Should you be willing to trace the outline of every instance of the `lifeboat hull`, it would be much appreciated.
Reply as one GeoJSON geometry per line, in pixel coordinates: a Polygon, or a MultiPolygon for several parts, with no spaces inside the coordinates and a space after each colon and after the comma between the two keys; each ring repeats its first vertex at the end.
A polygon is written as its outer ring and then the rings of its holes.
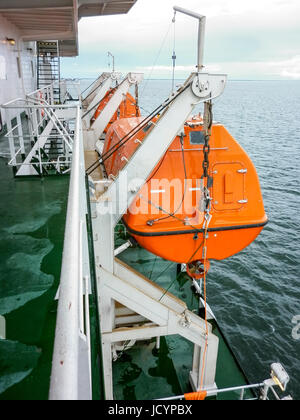
{"type": "MultiPolygon", "coordinates": [[[[204,240],[205,216],[204,207],[203,153],[204,137],[201,117],[186,122],[184,129],[184,136],[176,137],[123,218],[123,221],[129,232],[139,244],[150,252],[162,258],[179,263],[187,263],[203,259],[205,242],[208,259],[223,260],[241,251],[254,241],[268,221],[264,208],[259,181],[255,168],[248,155],[221,124],[213,124],[210,142],[209,172],[212,182],[209,189],[211,198],[210,221],[208,226],[206,241],[204,240]]],[[[104,163],[108,175],[116,176],[145,138],[148,129],[144,129],[131,139],[104,163]]],[[[104,151],[105,153],[141,122],[141,118],[121,119],[113,124],[107,133],[104,151]]]]}
{"type": "MultiPolygon", "coordinates": [[[[156,235],[147,236],[144,232],[138,232],[131,229],[124,220],[124,223],[128,231],[141,246],[150,252],[166,260],[173,261],[177,263],[188,263],[203,259],[203,231],[198,232],[194,230],[190,233],[174,232],[168,234],[161,232],[156,235]]],[[[267,221],[260,224],[249,227],[241,227],[240,229],[236,226],[232,227],[227,230],[216,230],[213,228],[208,230],[207,247],[207,259],[223,260],[232,256],[243,250],[253,242],[261,232],[267,221]]]]}

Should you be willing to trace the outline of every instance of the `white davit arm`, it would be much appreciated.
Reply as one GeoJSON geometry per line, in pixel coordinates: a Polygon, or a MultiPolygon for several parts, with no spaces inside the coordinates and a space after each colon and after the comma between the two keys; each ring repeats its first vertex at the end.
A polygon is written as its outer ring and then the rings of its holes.
{"type": "Polygon", "coordinates": [[[204,47],[205,35],[206,17],[197,13],[188,10],[177,6],[174,6],[174,10],[175,12],[179,12],[192,17],[198,19],[199,23],[198,38],[198,59],[197,66],[199,73],[204,67],[203,63],[204,47]]]}
{"type": "Polygon", "coordinates": [[[108,90],[110,86],[112,81],[111,73],[107,72],[103,72],[99,78],[95,80],[95,81],[89,89],[84,99],[82,99],[82,103],[84,107],[87,111],[91,110],[95,105],[97,100],[101,100],[106,92],[105,91],[101,99],[95,98],[100,94],[98,93],[102,94],[103,89],[101,89],[105,82],[107,84],[107,88],[108,90]]]}
{"type": "Polygon", "coordinates": [[[91,127],[94,131],[95,142],[96,144],[111,119],[124,99],[124,97],[127,93],[132,85],[139,84],[143,79],[143,74],[139,73],[129,73],[119,86],[117,88],[115,92],[99,116],[92,125],[91,127]]]}
{"type": "Polygon", "coordinates": [[[188,118],[192,113],[196,105],[202,102],[208,101],[219,96],[223,93],[227,79],[227,75],[213,75],[202,73],[192,73],[185,83],[176,94],[172,101],[167,107],[154,126],[148,133],[143,142],[126,165],[120,172],[117,178],[100,198],[101,201],[97,203],[97,208],[98,212],[104,214],[111,213],[112,217],[112,224],[116,225],[136,197],[140,189],[146,182],[152,172],[188,118]]]}

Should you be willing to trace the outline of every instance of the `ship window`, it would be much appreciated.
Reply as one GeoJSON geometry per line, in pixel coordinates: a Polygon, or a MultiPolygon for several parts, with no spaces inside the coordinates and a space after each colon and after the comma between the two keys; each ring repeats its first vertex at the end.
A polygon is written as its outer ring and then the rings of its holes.
{"type": "Polygon", "coordinates": [[[203,131],[191,131],[190,134],[190,144],[195,145],[204,145],[205,143],[205,136],[203,131]]]}

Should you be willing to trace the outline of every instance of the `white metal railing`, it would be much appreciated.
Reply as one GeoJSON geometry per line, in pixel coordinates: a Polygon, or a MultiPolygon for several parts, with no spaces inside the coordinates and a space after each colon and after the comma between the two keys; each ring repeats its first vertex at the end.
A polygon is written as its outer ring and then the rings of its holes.
{"type": "MultiPolygon", "coordinates": [[[[259,389],[263,387],[264,386],[263,382],[258,384],[248,385],[244,385],[240,386],[227,388],[223,389],[212,389],[205,391],[206,393],[206,397],[216,396],[220,394],[236,392],[238,392],[239,396],[238,400],[244,400],[245,392],[245,391],[250,390],[259,389]]],[[[186,399],[186,395],[179,395],[181,396],[177,396],[159,399],[157,400],[164,401],[171,401],[182,400],[186,399]]],[[[255,398],[250,398],[253,399],[258,399],[257,397],[255,398]]]]}
{"type": "MultiPolygon", "coordinates": [[[[272,391],[273,397],[277,400],[283,400],[292,399],[292,396],[280,397],[274,388],[276,387],[280,389],[282,392],[285,391],[290,380],[289,376],[283,367],[280,363],[273,363],[271,366],[271,377],[263,382],[261,383],[231,387],[222,389],[214,388],[204,389],[203,392],[202,398],[215,397],[221,394],[232,393],[238,393],[238,400],[269,400],[269,392],[272,391]],[[257,393],[250,397],[245,398],[246,392],[248,391],[252,391],[257,389],[257,393]]],[[[157,400],[166,401],[171,401],[189,399],[198,399],[196,393],[191,393],[193,394],[188,394],[159,399],[157,400]],[[189,398],[189,396],[194,396],[194,398],[189,398]]]]}
{"type": "Polygon", "coordinates": [[[55,104],[54,97],[54,89],[55,83],[53,83],[49,85],[36,90],[26,95],[26,98],[32,99],[37,101],[39,102],[46,101],[49,105],[53,105],[55,104]]]}
{"type": "Polygon", "coordinates": [[[62,159],[60,155],[50,161],[52,162],[43,162],[41,155],[41,149],[43,149],[47,140],[51,140],[51,129],[48,133],[44,126],[50,122],[59,134],[55,136],[63,141],[63,149],[64,165],[69,165],[70,161],[70,156],[72,152],[73,138],[65,127],[62,115],[66,115],[66,119],[70,120],[70,116],[67,111],[78,107],[67,104],[59,105],[54,104],[54,84],[53,84],[37,90],[27,95],[25,99],[18,98],[0,106],[5,111],[5,118],[7,125],[7,132],[5,136],[8,140],[9,154],[5,153],[2,157],[10,158],[8,165],[14,167],[14,172],[18,175],[35,175],[39,172],[33,169],[23,169],[27,167],[32,166],[30,162],[24,161],[26,154],[26,139],[33,144],[37,143],[36,149],[40,173],[42,173],[44,168],[48,165],[52,165],[53,168],[58,168],[58,173],[64,173],[66,168],[60,171],[62,159]],[[23,128],[23,123],[21,117],[22,112],[26,113],[28,120],[28,125],[29,133],[24,135],[23,128]],[[18,109],[17,118],[17,123],[12,127],[12,117],[18,109]],[[43,132],[47,133],[46,137],[43,132]],[[23,165],[25,167],[20,170],[23,165]]]}
{"type": "Polygon", "coordinates": [[[54,400],[70,400],[91,399],[91,370],[89,304],[89,287],[90,277],[88,251],[86,219],[87,205],[85,187],[85,170],[80,108],[78,107],[69,192],[64,245],[59,294],[55,340],[49,399],[54,400]]]}
{"type": "Polygon", "coordinates": [[[66,101],[73,100],[79,100],[81,95],[81,84],[79,80],[63,79],[65,80],[60,81],[60,97],[61,103],[65,103],[66,101]]]}

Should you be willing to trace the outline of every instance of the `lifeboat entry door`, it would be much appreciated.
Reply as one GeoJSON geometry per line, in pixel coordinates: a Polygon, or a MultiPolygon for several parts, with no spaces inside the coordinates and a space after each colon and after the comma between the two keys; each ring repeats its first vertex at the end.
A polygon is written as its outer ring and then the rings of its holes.
{"type": "Polygon", "coordinates": [[[213,187],[213,206],[216,211],[238,210],[244,206],[247,202],[245,198],[245,178],[247,170],[240,162],[229,162],[227,163],[218,163],[213,166],[213,176],[214,180],[213,187]]]}

